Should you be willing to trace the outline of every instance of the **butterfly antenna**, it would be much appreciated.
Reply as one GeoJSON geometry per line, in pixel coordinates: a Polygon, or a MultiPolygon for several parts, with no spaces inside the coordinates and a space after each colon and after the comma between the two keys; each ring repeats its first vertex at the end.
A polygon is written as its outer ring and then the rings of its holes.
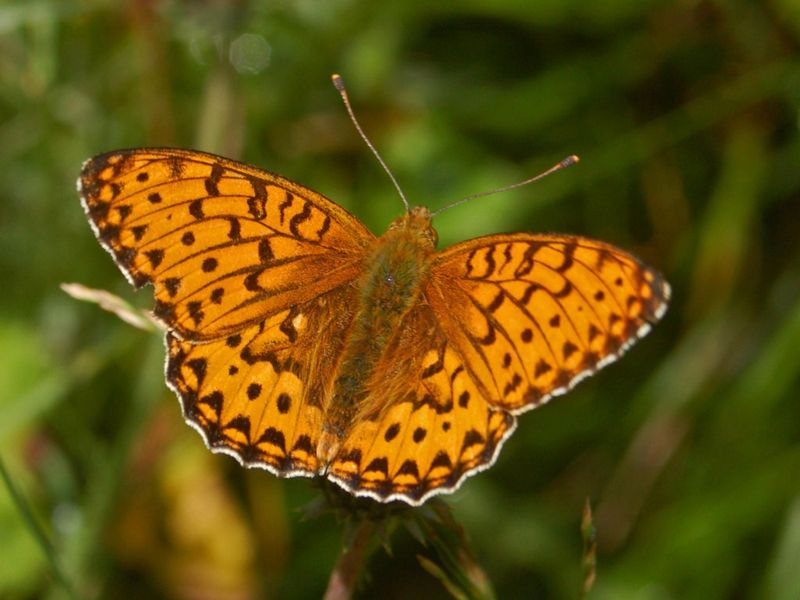
{"type": "Polygon", "coordinates": [[[529,179],[506,186],[471,195],[451,203],[431,213],[431,217],[434,217],[449,209],[475,199],[481,197],[514,189],[527,185],[543,178],[555,172],[575,164],[580,161],[578,155],[571,155],[545,171],[529,179]]]}
{"type": "Polygon", "coordinates": [[[340,94],[351,119],[360,136],[372,152],[393,183],[401,198],[407,211],[410,211],[410,206],[405,195],[392,172],[388,167],[375,147],[371,142],[362,129],[357,119],[351,106],[345,84],[341,76],[337,74],[332,74],[332,82],[340,94]]]}

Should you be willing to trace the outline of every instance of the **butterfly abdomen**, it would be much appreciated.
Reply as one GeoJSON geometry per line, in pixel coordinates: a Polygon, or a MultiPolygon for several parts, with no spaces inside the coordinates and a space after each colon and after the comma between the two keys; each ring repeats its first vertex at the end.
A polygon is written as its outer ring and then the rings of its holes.
{"type": "Polygon", "coordinates": [[[424,219],[413,213],[400,218],[389,229],[386,234],[376,241],[374,249],[367,259],[363,276],[359,280],[359,303],[337,373],[331,398],[325,414],[323,435],[318,448],[318,456],[323,464],[328,463],[335,455],[340,443],[346,436],[356,414],[361,411],[369,393],[368,384],[381,357],[395,335],[404,316],[416,305],[429,273],[430,258],[435,249],[431,241],[430,219],[426,210],[424,219]]]}

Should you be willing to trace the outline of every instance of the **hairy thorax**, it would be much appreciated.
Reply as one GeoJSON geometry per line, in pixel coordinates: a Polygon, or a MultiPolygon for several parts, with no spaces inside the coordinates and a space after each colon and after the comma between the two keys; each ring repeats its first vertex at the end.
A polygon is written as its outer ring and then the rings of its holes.
{"type": "Polygon", "coordinates": [[[370,391],[368,385],[382,356],[394,337],[403,318],[418,302],[429,273],[430,257],[434,253],[437,240],[436,232],[432,229],[430,212],[425,207],[416,207],[407,214],[395,220],[384,235],[377,239],[365,265],[364,273],[357,283],[359,289],[357,310],[339,364],[330,396],[326,404],[322,433],[316,451],[323,469],[332,461],[350,429],[356,415],[363,415],[367,406],[374,412],[384,403],[370,391]]]}

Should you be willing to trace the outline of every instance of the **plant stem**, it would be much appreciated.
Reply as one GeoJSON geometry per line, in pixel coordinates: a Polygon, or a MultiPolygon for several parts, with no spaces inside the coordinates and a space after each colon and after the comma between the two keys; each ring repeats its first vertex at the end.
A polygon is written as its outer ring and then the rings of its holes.
{"type": "Polygon", "coordinates": [[[40,548],[47,558],[55,579],[69,598],[76,598],[75,594],[60,565],[56,551],[44,530],[37,520],[29,504],[13,481],[0,458],[0,477],[3,481],[8,492],[17,509],[40,548]]]}
{"type": "Polygon", "coordinates": [[[351,596],[363,566],[374,528],[373,522],[368,519],[363,519],[358,524],[349,544],[345,543],[329,580],[327,589],[324,596],[324,600],[348,600],[351,596]]]}

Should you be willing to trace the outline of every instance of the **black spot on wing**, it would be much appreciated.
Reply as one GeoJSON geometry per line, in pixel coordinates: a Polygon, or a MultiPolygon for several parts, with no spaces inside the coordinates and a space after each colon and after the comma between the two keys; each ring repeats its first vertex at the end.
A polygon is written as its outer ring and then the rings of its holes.
{"type": "Polygon", "coordinates": [[[131,232],[132,232],[135,240],[140,241],[147,231],[149,225],[139,225],[131,228],[131,232]]]}
{"type": "Polygon", "coordinates": [[[440,450],[434,458],[431,464],[431,469],[439,467],[443,467],[446,469],[452,469],[453,465],[450,457],[445,450],[440,450]]]}
{"type": "Polygon", "coordinates": [[[514,277],[520,279],[530,274],[534,265],[534,258],[539,249],[542,247],[542,244],[533,242],[528,244],[520,262],[514,272],[514,277]]]}
{"type": "Polygon", "coordinates": [[[157,318],[166,323],[174,323],[176,317],[174,304],[162,301],[164,300],[157,299],[153,309],[153,313],[157,318]]]}
{"type": "Polygon", "coordinates": [[[493,247],[486,247],[486,254],[485,258],[487,265],[487,269],[482,277],[488,279],[493,275],[497,265],[494,258],[493,247]]]}
{"type": "Polygon", "coordinates": [[[224,398],[223,394],[219,390],[215,390],[200,398],[199,403],[207,405],[216,415],[218,420],[220,415],[224,398]]]}
{"type": "Polygon", "coordinates": [[[198,301],[189,301],[186,306],[190,317],[193,321],[196,326],[201,323],[205,316],[204,312],[202,309],[202,302],[198,301]]]}
{"type": "Polygon", "coordinates": [[[258,280],[259,276],[263,273],[263,270],[257,270],[248,274],[243,281],[245,289],[252,292],[262,292],[266,291],[259,285],[258,280]]]}
{"type": "Polygon", "coordinates": [[[225,429],[233,429],[242,433],[249,442],[251,433],[251,421],[246,415],[239,415],[235,417],[224,426],[225,429]]]}
{"type": "Polygon", "coordinates": [[[206,359],[199,358],[195,358],[186,362],[186,366],[190,368],[194,374],[197,382],[197,387],[200,387],[202,384],[206,375],[207,363],[206,359]]]}
{"type": "Polygon", "coordinates": [[[149,250],[144,253],[151,265],[153,269],[157,268],[163,260],[164,256],[164,251],[161,249],[152,249],[154,250],[149,250]]]}
{"type": "Polygon", "coordinates": [[[472,429],[465,433],[462,444],[461,452],[468,448],[475,445],[480,445],[484,444],[486,440],[482,434],[478,430],[472,429]]]}
{"type": "Polygon", "coordinates": [[[576,249],[576,244],[573,242],[564,245],[563,256],[563,260],[562,264],[558,266],[555,270],[562,273],[566,271],[572,267],[574,263],[574,253],[576,249]]]}
{"type": "Polygon", "coordinates": [[[229,225],[228,238],[233,241],[237,241],[241,239],[241,227],[240,223],[238,219],[234,217],[228,217],[229,225]]]}
{"type": "Polygon", "coordinates": [[[259,260],[263,263],[269,262],[274,259],[274,254],[271,247],[270,243],[270,239],[267,237],[262,237],[258,243],[258,250],[259,260]]]}
{"type": "Polygon", "coordinates": [[[501,289],[490,303],[486,308],[488,312],[493,313],[497,311],[503,303],[505,299],[505,292],[501,289]]]}
{"type": "Polygon", "coordinates": [[[265,219],[267,215],[266,207],[268,194],[265,182],[256,178],[252,177],[249,180],[254,192],[254,197],[248,198],[247,202],[249,214],[256,220],[261,221],[265,219]]]}
{"type": "Polygon", "coordinates": [[[552,370],[552,366],[548,362],[543,359],[540,359],[535,366],[534,375],[537,378],[543,375],[552,370]]]}
{"type": "Polygon", "coordinates": [[[399,434],[400,428],[399,423],[394,423],[389,426],[386,430],[384,434],[384,438],[386,442],[391,442],[399,434]]]}
{"type": "Polygon", "coordinates": [[[426,379],[442,371],[444,367],[444,360],[445,350],[443,346],[438,353],[437,360],[433,363],[429,365],[422,371],[421,378],[426,379]]]}
{"type": "Polygon", "coordinates": [[[137,253],[135,249],[128,247],[124,246],[120,246],[115,252],[115,256],[119,264],[125,268],[126,270],[130,270],[136,257],[137,253]]]}
{"type": "Polygon", "coordinates": [[[294,343],[297,339],[298,334],[293,322],[299,313],[299,309],[297,307],[293,307],[289,312],[286,317],[281,323],[279,327],[280,331],[285,335],[291,343],[294,343]]]}
{"type": "Polygon", "coordinates": [[[281,393],[277,399],[277,406],[278,410],[281,414],[285,414],[289,412],[291,405],[292,401],[290,396],[286,393],[281,393]]]}
{"type": "Polygon", "coordinates": [[[283,453],[285,453],[285,436],[281,431],[273,427],[268,427],[262,434],[256,442],[256,444],[268,444],[277,448],[283,453]]]}
{"type": "Polygon", "coordinates": [[[503,253],[504,260],[499,269],[497,273],[502,273],[506,266],[511,262],[512,258],[512,244],[508,243],[505,246],[503,253]]]}
{"type": "Polygon", "coordinates": [[[299,436],[292,447],[292,451],[298,450],[302,450],[308,454],[314,454],[314,447],[310,438],[308,435],[302,434],[304,435],[299,436]]]}
{"type": "Polygon", "coordinates": [[[167,160],[168,168],[170,172],[170,177],[173,179],[177,179],[182,178],[185,166],[183,159],[177,156],[170,156],[167,160]]]}
{"type": "Polygon", "coordinates": [[[573,286],[569,281],[565,281],[561,289],[557,291],[552,294],[554,298],[559,299],[565,298],[570,295],[573,291],[573,286]]]}
{"type": "Polygon", "coordinates": [[[223,167],[216,162],[212,167],[210,175],[204,182],[206,191],[209,196],[219,196],[220,194],[218,184],[224,172],[223,167]]]}
{"type": "Polygon", "coordinates": [[[280,222],[283,226],[285,219],[285,212],[292,204],[294,197],[292,193],[286,191],[286,196],[283,202],[278,206],[279,210],[280,222]]]}
{"type": "Polygon", "coordinates": [[[514,373],[510,382],[505,385],[503,393],[505,397],[507,396],[515,391],[522,382],[522,379],[519,373],[514,373]]]}
{"type": "Polygon", "coordinates": [[[168,293],[171,298],[175,296],[180,288],[181,280],[175,277],[163,279],[163,283],[168,293]]]}
{"type": "Polygon", "coordinates": [[[353,448],[348,450],[343,451],[336,459],[342,462],[350,462],[356,465],[356,467],[359,467],[362,460],[362,454],[361,449],[353,448]]]}
{"type": "Polygon", "coordinates": [[[326,214],[322,225],[317,233],[317,237],[321,242],[330,227],[331,221],[330,216],[326,214]]]}
{"type": "Polygon", "coordinates": [[[534,293],[543,288],[539,284],[531,283],[526,289],[523,295],[520,300],[520,304],[526,305],[529,303],[534,293]]]}
{"type": "Polygon", "coordinates": [[[191,202],[189,206],[189,214],[197,220],[200,220],[204,218],[203,205],[203,199],[196,199],[191,202]]]}
{"type": "Polygon", "coordinates": [[[388,478],[388,461],[386,457],[380,457],[372,460],[367,466],[364,470],[364,473],[371,472],[377,472],[381,473],[388,478]]]}
{"type": "Polygon", "coordinates": [[[303,237],[298,229],[300,225],[310,219],[311,215],[311,204],[305,201],[302,211],[291,218],[289,224],[290,233],[299,239],[303,237]]]}
{"type": "Polygon", "coordinates": [[[419,471],[418,466],[416,461],[412,459],[406,459],[403,463],[400,468],[397,472],[398,475],[408,475],[413,477],[419,481],[419,471]]]}

